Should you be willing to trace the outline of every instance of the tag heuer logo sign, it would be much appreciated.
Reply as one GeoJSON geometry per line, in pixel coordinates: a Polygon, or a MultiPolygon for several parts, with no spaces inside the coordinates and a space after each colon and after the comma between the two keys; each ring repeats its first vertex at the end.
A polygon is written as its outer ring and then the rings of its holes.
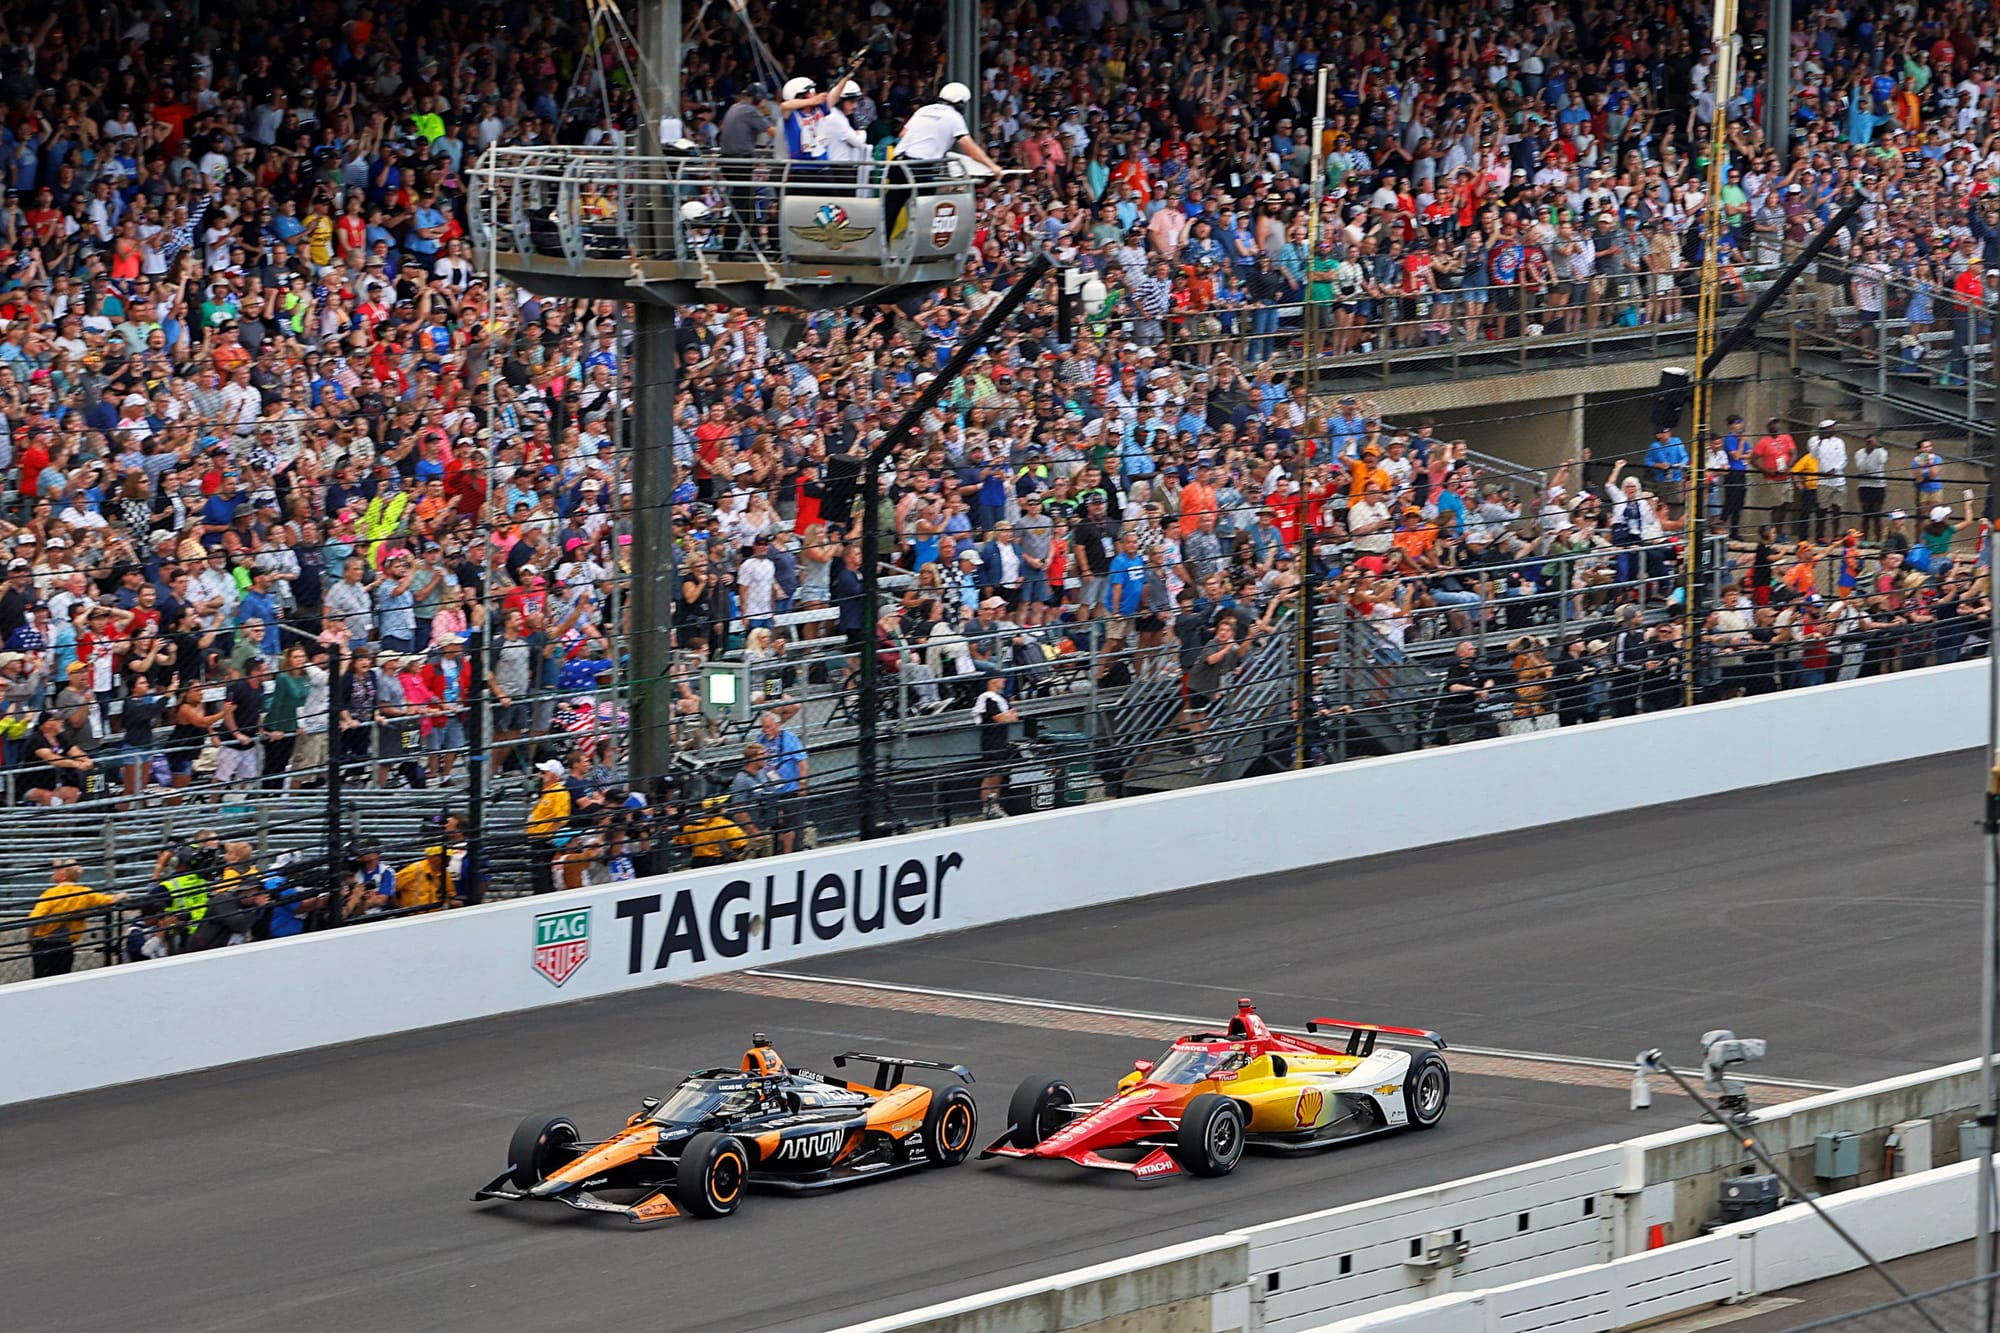
{"type": "Polygon", "coordinates": [[[535,918],[534,968],[556,986],[562,986],[589,957],[590,912],[588,908],[540,915],[535,918]]]}

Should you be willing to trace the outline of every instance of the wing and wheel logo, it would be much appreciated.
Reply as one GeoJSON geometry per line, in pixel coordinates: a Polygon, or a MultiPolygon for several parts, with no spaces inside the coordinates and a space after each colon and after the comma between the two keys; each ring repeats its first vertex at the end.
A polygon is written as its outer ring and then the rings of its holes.
{"type": "Polygon", "coordinates": [[[809,226],[791,225],[790,230],[803,240],[835,251],[873,234],[874,228],[853,226],[845,209],[836,204],[828,203],[820,206],[813,215],[813,224],[809,226]]]}

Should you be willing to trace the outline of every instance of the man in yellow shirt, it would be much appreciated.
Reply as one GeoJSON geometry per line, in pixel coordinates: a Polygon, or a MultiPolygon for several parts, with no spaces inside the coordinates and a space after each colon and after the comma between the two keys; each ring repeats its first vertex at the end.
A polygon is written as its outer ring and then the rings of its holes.
{"type": "Polygon", "coordinates": [[[449,865],[449,851],[443,844],[427,847],[424,858],[402,867],[396,874],[395,906],[398,910],[456,905],[449,865]]]}
{"type": "Polygon", "coordinates": [[[55,882],[41,894],[31,910],[29,931],[32,975],[37,978],[65,975],[72,971],[76,946],[92,914],[125,902],[128,895],[100,893],[81,885],[81,865],[71,858],[58,858],[53,865],[55,882]]]}
{"type": "Polygon", "coordinates": [[[529,844],[531,872],[531,892],[538,895],[552,892],[555,888],[553,862],[556,852],[556,837],[568,826],[572,813],[571,795],[566,784],[563,765],[557,760],[546,760],[535,765],[542,784],[538,799],[529,816],[525,830],[529,844]]]}
{"type": "Polygon", "coordinates": [[[1818,509],[1819,463],[1810,451],[1802,450],[1790,470],[1792,477],[1793,503],[1792,509],[1797,536],[1803,541],[1813,538],[1818,509]]]}
{"type": "Polygon", "coordinates": [[[749,835],[724,812],[729,797],[717,796],[705,801],[701,812],[687,822],[671,841],[687,850],[691,864],[698,866],[719,864],[742,860],[749,847],[749,835]]]}

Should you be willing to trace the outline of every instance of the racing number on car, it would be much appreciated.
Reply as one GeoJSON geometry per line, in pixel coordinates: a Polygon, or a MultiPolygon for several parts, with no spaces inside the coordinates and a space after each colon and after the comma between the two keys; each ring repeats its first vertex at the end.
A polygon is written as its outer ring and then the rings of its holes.
{"type": "Polygon", "coordinates": [[[1324,1092],[1314,1087],[1302,1089],[1294,1109],[1295,1122],[1301,1128],[1312,1128],[1317,1124],[1324,1107],[1324,1092]]]}

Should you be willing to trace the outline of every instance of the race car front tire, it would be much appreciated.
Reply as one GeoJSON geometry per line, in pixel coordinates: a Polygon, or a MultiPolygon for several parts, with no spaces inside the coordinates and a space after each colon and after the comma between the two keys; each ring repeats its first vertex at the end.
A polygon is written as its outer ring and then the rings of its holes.
{"type": "Polygon", "coordinates": [[[1450,1082],[1448,1068],[1443,1059],[1433,1052],[1425,1051],[1414,1058],[1404,1081],[1404,1092],[1409,1127],[1416,1129],[1433,1129],[1444,1117],[1448,1099],[1450,1082]]]}
{"type": "Polygon", "coordinates": [[[971,1150],[977,1131],[977,1107],[971,1095],[964,1087],[952,1086],[940,1090],[933,1096],[925,1117],[923,1131],[930,1164],[939,1167],[955,1166],[963,1162],[971,1150]]]}
{"type": "Polygon", "coordinates": [[[574,1123],[567,1117],[541,1114],[525,1117],[511,1138],[508,1157],[512,1182],[521,1189],[529,1189],[575,1158],[580,1135],[574,1123]]]}
{"type": "Polygon", "coordinates": [[[747,1183],[749,1156],[742,1142],[732,1135],[705,1132],[693,1136],[687,1143],[679,1160],[676,1184],[676,1198],[692,1216],[704,1218],[722,1217],[733,1213],[739,1206],[747,1183]]]}
{"type": "Polygon", "coordinates": [[[1069,1116],[1054,1109],[1075,1103],[1074,1090],[1063,1080],[1043,1077],[1024,1080],[1017,1088],[1010,1101],[1008,1113],[1014,1147],[1032,1148],[1053,1133],[1069,1116]]]}
{"type": "Polygon", "coordinates": [[[1245,1145],[1243,1113],[1232,1099],[1215,1093],[1202,1093],[1189,1101],[1178,1128],[1175,1156],[1192,1176],[1217,1177],[1229,1174],[1241,1159],[1245,1145]]]}

